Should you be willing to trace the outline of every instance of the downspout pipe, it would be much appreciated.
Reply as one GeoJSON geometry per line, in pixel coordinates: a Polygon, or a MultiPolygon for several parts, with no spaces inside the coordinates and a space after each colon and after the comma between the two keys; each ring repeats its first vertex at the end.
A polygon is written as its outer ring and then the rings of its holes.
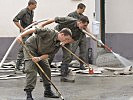
{"type": "Polygon", "coordinates": [[[105,45],[105,0],[100,0],[100,26],[101,36],[101,40],[105,45]]]}

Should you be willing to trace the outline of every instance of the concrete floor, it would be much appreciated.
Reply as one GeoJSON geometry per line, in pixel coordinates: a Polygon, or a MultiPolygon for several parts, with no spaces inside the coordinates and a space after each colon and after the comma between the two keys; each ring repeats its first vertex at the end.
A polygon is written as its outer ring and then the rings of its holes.
{"type": "MultiPolygon", "coordinates": [[[[60,82],[60,77],[52,77],[52,80],[61,93],[65,100],[133,100],[133,75],[124,75],[114,76],[112,72],[107,71],[103,74],[108,76],[104,77],[106,76],[101,76],[93,77],[87,74],[77,74],[76,77],[76,82],[74,83],[68,83],[60,82]]],[[[25,80],[25,78],[21,78],[19,79],[1,80],[0,81],[0,100],[25,100],[26,96],[25,97],[25,92],[23,91],[25,80]]],[[[110,53],[107,53],[103,51],[104,52],[100,52],[100,56],[98,56],[97,61],[97,63],[96,61],[98,67],[119,67],[117,68],[123,67],[120,61],[110,53]]],[[[37,83],[35,90],[34,89],[33,94],[34,100],[61,100],[59,99],[54,99],[44,98],[43,95],[44,90],[41,82],[39,82],[39,77],[37,83]]],[[[1,76],[3,74],[1,73],[0,73],[1,76]]],[[[55,91],[53,87],[52,89],[55,91]]]]}
{"type": "MultiPolygon", "coordinates": [[[[60,82],[60,77],[52,77],[52,80],[53,82],[62,94],[65,100],[133,100],[133,79],[132,75],[121,76],[111,77],[92,77],[85,75],[78,75],[80,74],[76,75],[76,82],[74,83],[68,83],[60,82]]],[[[21,78],[21,79],[2,80],[0,80],[0,100],[25,100],[25,92],[23,91],[25,80],[25,78],[21,78]]],[[[42,84],[38,79],[37,84],[37,85],[33,93],[34,100],[61,100],[59,99],[54,99],[44,98],[43,96],[43,92],[44,90],[42,86],[42,84]]],[[[55,91],[54,88],[53,90],[55,91]]]]}

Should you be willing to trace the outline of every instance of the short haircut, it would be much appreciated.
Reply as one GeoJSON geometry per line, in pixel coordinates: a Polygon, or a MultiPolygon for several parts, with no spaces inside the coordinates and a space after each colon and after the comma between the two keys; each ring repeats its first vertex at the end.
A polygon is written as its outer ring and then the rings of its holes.
{"type": "Polygon", "coordinates": [[[77,7],[77,9],[82,9],[87,7],[83,4],[83,3],[79,3],[77,7]]]}
{"type": "Polygon", "coordinates": [[[28,5],[28,6],[33,4],[37,4],[38,3],[34,0],[29,0],[28,5]]]}
{"type": "Polygon", "coordinates": [[[68,28],[63,28],[60,32],[60,33],[64,33],[65,37],[66,36],[70,35],[72,38],[72,33],[70,29],[68,28]]]}
{"type": "Polygon", "coordinates": [[[86,21],[89,25],[89,20],[87,16],[81,16],[79,19],[79,21],[82,21],[82,23],[86,23],[86,21]]]}

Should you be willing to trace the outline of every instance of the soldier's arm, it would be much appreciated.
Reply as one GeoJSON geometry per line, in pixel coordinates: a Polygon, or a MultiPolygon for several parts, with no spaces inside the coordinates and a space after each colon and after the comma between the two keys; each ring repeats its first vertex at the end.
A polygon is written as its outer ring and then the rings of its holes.
{"type": "Polygon", "coordinates": [[[45,54],[40,56],[40,60],[44,60],[48,59],[48,54],[45,54]]]}
{"type": "Polygon", "coordinates": [[[55,23],[64,24],[66,24],[77,19],[70,17],[55,17],[55,23]]]}
{"type": "Polygon", "coordinates": [[[41,23],[39,26],[39,27],[43,27],[54,22],[56,23],[63,24],[67,23],[73,20],[76,20],[74,18],[68,17],[55,17],[54,19],[50,19],[41,23]]]}
{"type": "Polygon", "coordinates": [[[48,20],[43,22],[38,26],[43,27],[56,21],[54,19],[50,19],[48,20]]]}
{"type": "Polygon", "coordinates": [[[21,26],[19,22],[14,22],[16,26],[20,29],[21,32],[24,32],[24,28],[21,26]]]}
{"type": "Polygon", "coordinates": [[[82,31],[93,39],[97,41],[97,40],[93,34],[90,30],[88,26],[87,28],[82,31]]]}
{"type": "Polygon", "coordinates": [[[90,29],[89,25],[88,25],[85,30],[86,31],[91,34],[93,34],[90,30],[90,29]]]}
{"type": "Polygon", "coordinates": [[[20,43],[24,42],[22,40],[23,36],[24,37],[31,34],[36,32],[36,29],[35,28],[31,28],[25,31],[17,37],[17,41],[20,43]]]}
{"type": "Polygon", "coordinates": [[[73,13],[69,13],[68,16],[71,17],[75,18],[75,15],[73,13]]]}
{"type": "Polygon", "coordinates": [[[19,22],[23,17],[25,15],[25,11],[23,10],[22,10],[14,17],[13,21],[18,28],[19,28],[21,32],[24,32],[24,29],[19,22]]]}
{"type": "Polygon", "coordinates": [[[44,54],[44,55],[39,56],[41,57],[33,57],[32,60],[33,61],[37,63],[38,62],[42,60],[44,60],[48,59],[48,54],[44,54]]]}

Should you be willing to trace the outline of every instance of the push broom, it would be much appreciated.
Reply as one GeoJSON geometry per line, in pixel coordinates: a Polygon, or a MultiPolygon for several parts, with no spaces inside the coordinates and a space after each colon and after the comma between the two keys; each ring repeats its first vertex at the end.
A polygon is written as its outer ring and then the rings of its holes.
{"type": "Polygon", "coordinates": [[[60,45],[71,54],[78,60],[84,64],[89,68],[89,74],[93,74],[94,72],[93,73],[93,68],[90,67],[89,64],[88,64],[84,61],[81,59],[75,54],[70,50],[62,44],[60,45]]]}
{"type": "MultiPolygon", "coordinates": [[[[65,99],[63,97],[57,88],[47,75],[45,72],[38,63],[34,62],[36,65],[44,75],[45,77],[55,89],[59,95],[60,99],[63,100],[65,99]]],[[[25,44],[22,42],[22,44],[25,50],[32,59],[34,57],[30,52],[25,44]]]]}

